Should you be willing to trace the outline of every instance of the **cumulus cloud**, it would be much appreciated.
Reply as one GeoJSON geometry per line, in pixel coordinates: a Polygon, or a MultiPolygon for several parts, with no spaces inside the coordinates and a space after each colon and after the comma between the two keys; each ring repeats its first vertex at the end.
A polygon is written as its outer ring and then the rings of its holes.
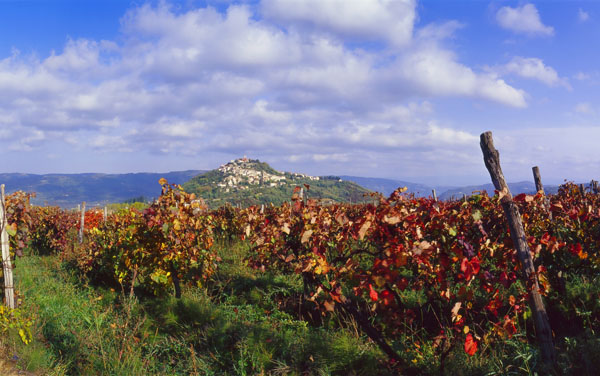
{"type": "Polygon", "coordinates": [[[554,34],[554,27],[543,25],[538,11],[535,5],[529,3],[515,8],[507,6],[500,8],[496,14],[496,20],[500,26],[508,30],[518,33],[523,33],[532,35],[551,36],[554,34]]]}
{"type": "Polygon", "coordinates": [[[578,19],[580,22],[584,22],[589,20],[589,13],[586,12],[580,8],[578,10],[578,19]]]}
{"type": "Polygon", "coordinates": [[[570,89],[568,82],[565,78],[560,78],[557,72],[552,67],[545,65],[541,59],[537,58],[526,58],[517,56],[512,58],[510,62],[503,66],[501,70],[510,73],[512,73],[524,78],[537,80],[549,86],[555,86],[562,85],[570,89]]]}
{"type": "Polygon", "coordinates": [[[411,41],[416,14],[416,0],[393,0],[356,1],[334,0],[330,1],[312,0],[299,1],[271,0],[264,0],[261,4],[262,14],[267,18],[286,25],[310,26],[321,31],[325,30],[341,37],[360,40],[386,40],[395,46],[404,46],[411,41]]]}
{"type": "MultiPolygon", "coordinates": [[[[355,164],[357,159],[364,159],[362,167],[368,172],[384,153],[404,153],[407,161],[422,167],[427,159],[422,154],[444,147],[446,153],[463,154],[467,144],[477,145],[477,139],[467,131],[436,122],[431,98],[458,97],[484,100],[496,105],[520,108],[527,106],[525,92],[508,84],[496,73],[478,70],[467,65],[444,43],[464,25],[454,21],[415,27],[416,11],[415,1],[331,2],[285,2],[267,0],[257,7],[262,18],[248,5],[230,5],[222,12],[210,7],[179,11],[162,2],[156,6],[146,5],[130,10],[121,21],[122,33],[117,42],[70,38],[61,51],[55,51],[45,58],[22,56],[17,53],[0,60],[0,125],[23,130],[15,144],[23,149],[36,147],[50,140],[84,145],[98,152],[144,152],[195,157],[209,155],[262,155],[272,161],[325,161],[355,164]]],[[[9,136],[0,131],[0,141],[6,143],[9,136]]]]}
{"type": "Polygon", "coordinates": [[[495,74],[477,74],[470,68],[459,63],[451,51],[445,50],[430,46],[416,51],[405,58],[401,65],[401,72],[405,79],[410,82],[419,90],[436,95],[458,95],[483,98],[496,101],[513,107],[526,107],[525,93],[521,90],[513,88],[495,74]]]}

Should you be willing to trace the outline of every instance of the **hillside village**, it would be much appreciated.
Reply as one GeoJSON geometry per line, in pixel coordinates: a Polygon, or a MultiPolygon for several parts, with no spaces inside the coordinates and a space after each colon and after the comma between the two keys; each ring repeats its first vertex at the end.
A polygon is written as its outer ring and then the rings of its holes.
{"type": "Polygon", "coordinates": [[[250,186],[259,186],[276,187],[292,183],[297,179],[307,179],[313,181],[317,181],[321,178],[298,173],[286,173],[275,170],[258,160],[254,160],[245,157],[233,160],[228,163],[220,166],[217,170],[223,174],[223,178],[219,181],[212,182],[218,187],[226,192],[249,189],[250,186]]]}

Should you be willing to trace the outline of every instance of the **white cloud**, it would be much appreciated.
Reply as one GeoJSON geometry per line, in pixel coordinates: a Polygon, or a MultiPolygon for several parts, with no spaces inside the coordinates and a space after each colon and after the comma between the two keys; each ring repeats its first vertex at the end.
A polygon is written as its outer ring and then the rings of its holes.
{"type": "Polygon", "coordinates": [[[572,77],[575,79],[581,81],[589,80],[592,77],[588,74],[583,72],[578,72],[572,77]]]}
{"type": "Polygon", "coordinates": [[[517,56],[512,58],[510,62],[503,66],[501,70],[506,72],[515,74],[524,78],[533,79],[537,80],[549,86],[553,86],[562,85],[568,88],[571,88],[567,80],[559,77],[558,73],[551,67],[544,64],[542,60],[538,58],[526,58],[517,56]]]}
{"type": "Polygon", "coordinates": [[[526,107],[525,93],[521,90],[512,87],[492,73],[475,73],[472,69],[457,62],[454,54],[450,51],[441,49],[435,46],[429,46],[408,55],[401,64],[401,72],[405,79],[412,83],[417,89],[435,95],[457,95],[473,97],[479,97],[499,102],[514,107],[526,107]]]}
{"type": "Polygon", "coordinates": [[[578,103],[575,107],[575,112],[583,114],[592,114],[595,112],[593,108],[589,102],[581,102],[583,103],[578,103]]]}
{"type": "MultiPolygon", "coordinates": [[[[165,3],[132,9],[122,20],[122,33],[116,41],[68,40],[62,50],[42,59],[14,54],[0,61],[0,128],[19,129],[23,137],[15,144],[22,149],[41,147],[47,142],[75,144],[83,150],[88,147],[99,153],[127,152],[176,155],[205,160],[207,155],[227,156],[258,155],[273,161],[295,159],[295,163],[325,160],[371,171],[382,157],[402,154],[417,172],[430,160],[423,154],[462,155],[469,144],[477,145],[476,138],[466,130],[435,122],[433,100],[442,96],[484,100],[496,105],[520,108],[527,106],[526,93],[502,80],[499,75],[467,66],[445,43],[463,26],[455,20],[414,29],[415,5],[413,1],[350,2],[338,9],[329,3],[314,2],[309,10],[303,2],[292,2],[286,10],[280,2],[266,1],[261,9],[268,17],[259,19],[248,6],[232,5],[222,12],[209,7],[184,11],[174,9],[165,3]],[[309,17],[316,11],[328,16],[341,11],[341,18],[309,17]],[[364,41],[375,42],[376,48],[365,48],[364,41]]],[[[8,145],[9,136],[0,131],[1,143],[8,145]]]]}
{"type": "Polygon", "coordinates": [[[535,5],[529,3],[513,8],[507,6],[500,8],[496,14],[496,19],[500,26],[517,33],[522,33],[534,35],[552,36],[554,33],[554,27],[543,25],[538,11],[535,5]]]}
{"type": "Polygon", "coordinates": [[[580,8],[578,10],[578,19],[580,22],[584,22],[589,20],[589,13],[586,12],[580,8]]]}
{"type": "Polygon", "coordinates": [[[308,25],[321,30],[325,30],[344,38],[351,38],[361,40],[385,40],[395,46],[404,46],[410,42],[416,17],[415,7],[416,0],[375,0],[371,1],[361,0],[350,1],[342,0],[333,0],[329,1],[315,0],[292,1],[278,0],[264,0],[261,4],[261,11],[264,16],[286,25],[293,24],[308,25]]]}

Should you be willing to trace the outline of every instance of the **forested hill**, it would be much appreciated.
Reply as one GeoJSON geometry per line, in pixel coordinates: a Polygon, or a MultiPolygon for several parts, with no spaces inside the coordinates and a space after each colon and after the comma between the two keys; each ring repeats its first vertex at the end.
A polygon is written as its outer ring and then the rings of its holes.
{"type": "Polygon", "coordinates": [[[289,201],[296,186],[304,187],[305,183],[310,189],[304,191],[308,197],[314,199],[320,199],[324,202],[362,202],[370,199],[364,196],[371,192],[353,182],[343,180],[336,176],[317,177],[298,173],[284,172],[279,172],[263,162],[243,158],[232,161],[204,174],[197,176],[184,184],[184,189],[188,192],[192,192],[203,198],[212,208],[228,203],[235,205],[247,206],[257,204],[270,204],[279,205],[285,201],[289,201]]]}

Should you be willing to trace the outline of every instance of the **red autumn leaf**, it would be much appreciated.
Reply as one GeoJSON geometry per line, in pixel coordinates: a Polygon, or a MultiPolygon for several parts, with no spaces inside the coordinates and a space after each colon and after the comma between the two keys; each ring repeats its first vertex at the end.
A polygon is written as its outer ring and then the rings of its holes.
{"type": "Polygon", "coordinates": [[[384,305],[386,305],[386,306],[392,303],[393,301],[393,296],[389,290],[384,290],[381,294],[384,305]]]}
{"type": "Polygon", "coordinates": [[[460,270],[464,273],[466,273],[469,267],[469,262],[467,258],[463,258],[462,262],[461,263],[460,270]]]}
{"type": "Polygon", "coordinates": [[[470,262],[467,258],[463,258],[460,269],[464,273],[465,279],[466,281],[470,280],[472,276],[479,273],[480,269],[480,263],[477,257],[474,257],[470,262]]]}
{"type": "Polygon", "coordinates": [[[578,244],[572,245],[569,248],[569,252],[574,255],[578,255],[582,250],[582,247],[580,243],[576,243],[578,244]]]}
{"type": "Polygon", "coordinates": [[[504,319],[503,328],[507,334],[509,339],[510,338],[517,332],[516,326],[515,326],[513,321],[507,316],[505,316],[504,319]]]}
{"type": "Polygon", "coordinates": [[[471,356],[473,356],[477,351],[477,345],[478,347],[477,341],[474,340],[472,334],[468,333],[464,345],[464,349],[467,354],[471,356]]]}
{"type": "Polygon", "coordinates": [[[473,273],[474,274],[478,274],[480,270],[480,262],[477,257],[474,257],[470,262],[473,273]]]}
{"type": "Polygon", "coordinates": [[[377,291],[374,290],[371,284],[369,284],[370,294],[369,292],[370,297],[373,301],[377,301],[378,299],[378,295],[377,291]]]}
{"type": "Polygon", "coordinates": [[[514,201],[521,202],[525,201],[527,195],[524,193],[522,193],[514,197],[514,201]]]}

